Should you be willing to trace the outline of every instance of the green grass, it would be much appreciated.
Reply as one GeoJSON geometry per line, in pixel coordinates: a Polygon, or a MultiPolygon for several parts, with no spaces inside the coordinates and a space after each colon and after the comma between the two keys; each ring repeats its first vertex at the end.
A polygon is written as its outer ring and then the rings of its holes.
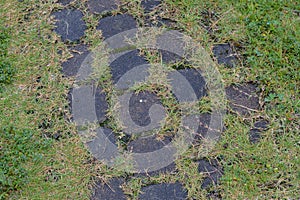
{"type": "Polygon", "coordinates": [[[53,3],[36,3],[28,1],[24,2],[1,1],[0,19],[1,23],[1,72],[0,113],[1,154],[0,189],[1,199],[32,199],[67,198],[76,199],[88,196],[88,184],[91,172],[88,162],[89,156],[82,146],[74,128],[69,122],[70,117],[66,97],[69,85],[69,80],[62,79],[60,71],[60,60],[64,59],[57,52],[66,48],[61,43],[56,41],[56,36],[52,33],[49,18],[50,12],[53,7],[53,3]],[[60,141],[53,139],[56,134],[60,135],[60,141]]]}
{"type": "MultiPolygon", "coordinates": [[[[230,112],[226,116],[224,121],[226,128],[220,141],[209,155],[211,159],[218,158],[225,171],[219,186],[203,190],[199,187],[203,179],[202,175],[196,176],[196,160],[200,158],[201,149],[197,147],[189,149],[176,163],[178,173],[148,177],[134,177],[121,187],[132,198],[136,198],[142,186],[153,183],[181,181],[188,190],[189,198],[204,199],[209,191],[217,191],[225,199],[296,199],[300,197],[300,127],[299,123],[300,103],[299,89],[300,81],[300,16],[300,4],[295,1],[274,1],[262,0],[258,1],[208,0],[165,0],[159,11],[148,14],[154,17],[158,15],[176,21],[175,27],[202,44],[212,56],[212,45],[229,42],[238,49],[240,61],[236,67],[230,68],[220,65],[218,67],[224,81],[224,86],[252,82],[258,85],[262,110],[247,117],[242,117],[230,112]],[[256,144],[250,143],[248,133],[254,122],[262,118],[270,122],[269,129],[262,133],[262,140],[256,144]]],[[[55,1],[18,1],[2,0],[0,4],[0,126],[0,199],[88,199],[90,195],[91,179],[98,178],[104,181],[117,176],[128,176],[124,172],[111,169],[92,159],[77,134],[74,124],[70,123],[70,113],[66,97],[73,80],[62,77],[60,63],[68,58],[70,54],[65,46],[51,30],[53,26],[49,16],[51,11],[61,8],[55,1]]],[[[86,35],[81,42],[96,47],[101,41],[101,34],[94,28],[101,17],[88,14],[85,5],[76,0],[73,6],[81,9],[85,15],[84,19],[88,25],[86,35]]],[[[138,1],[124,0],[124,4],[118,12],[125,11],[133,15],[141,24],[145,16],[138,1]]],[[[158,60],[154,52],[146,52],[146,57],[153,62],[158,60]]],[[[210,112],[205,102],[199,106],[200,112],[210,112]]],[[[106,76],[99,83],[111,89],[106,76]]],[[[159,91],[161,96],[167,95],[169,91],[159,91]]],[[[179,117],[175,115],[171,117],[174,122],[179,117]]],[[[111,126],[119,129],[118,125],[112,122],[111,126]]],[[[155,69],[152,73],[155,80],[155,69]]]]}

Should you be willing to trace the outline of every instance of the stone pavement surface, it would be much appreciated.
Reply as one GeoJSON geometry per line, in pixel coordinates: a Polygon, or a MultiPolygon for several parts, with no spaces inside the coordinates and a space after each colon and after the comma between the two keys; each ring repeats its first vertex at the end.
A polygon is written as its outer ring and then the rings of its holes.
{"type": "MultiPolygon", "coordinates": [[[[52,14],[56,21],[54,30],[67,45],[72,44],[69,49],[73,57],[62,64],[62,72],[67,77],[76,75],[83,61],[89,53],[88,47],[79,41],[84,37],[87,26],[83,18],[83,12],[72,7],[72,0],[59,0],[58,2],[65,6],[62,10],[58,10],[52,14]]],[[[257,95],[256,86],[250,83],[243,85],[232,85],[226,88],[226,92],[232,112],[245,117],[252,113],[260,109],[259,99],[257,95]]],[[[176,182],[174,183],[164,183],[148,185],[142,188],[139,195],[138,199],[161,199],[166,200],[187,199],[187,192],[185,188],[185,183],[176,182]]],[[[160,100],[155,94],[148,92],[142,92],[133,96],[130,100],[130,111],[133,121],[141,126],[145,126],[150,123],[149,108],[154,104],[160,104],[160,100]],[[139,99],[144,99],[146,103],[140,102],[139,99]]],[[[137,27],[138,23],[133,16],[126,14],[119,14],[114,16],[108,15],[100,19],[96,29],[101,31],[103,39],[105,39],[122,32],[137,27]]],[[[94,188],[92,198],[93,200],[116,199],[128,199],[121,187],[127,182],[129,177],[125,178],[113,178],[107,182],[103,183],[99,181],[94,188]]],[[[112,62],[110,66],[113,82],[117,83],[122,76],[131,69],[139,65],[148,64],[148,61],[143,57],[139,55],[137,50],[129,52],[112,62]]],[[[198,161],[198,172],[204,176],[201,187],[205,189],[211,186],[218,184],[223,173],[222,168],[216,160],[204,159],[198,161]]],[[[161,148],[172,141],[173,137],[166,137],[162,140],[157,140],[155,136],[144,138],[138,138],[127,143],[127,150],[134,152],[141,153],[154,151],[161,148]]],[[[195,70],[186,68],[178,70],[191,84],[198,98],[199,99],[207,95],[204,78],[195,70]]],[[[214,55],[219,64],[223,64],[229,67],[233,67],[237,58],[230,44],[218,44],[213,49],[214,55]]],[[[96,0],[87,0],[87,11],[93,14],[99,14],[108,13],[113,10],[118,8],[118,1],[96,0]]],[[[106,116],[108,107],[106,96],[102,88],[97,87],[95,91],[95,105],[98,122],[101,124],[108,120],[106,116]]],[[[260,133],[268,128],[268,122],[263,120],[258,120],[250,131],[249,138],[251,142],[256,143],[261,139],[260,133]]],[[[145,13],[150,13],[162,3],[158,0],[142,0],[141,5],[145,13]]],[[[198,129],[199,135],[205,135],[211,117],[208,113],[199,117],[201,122],[198,129]]],[[[161,52],[163,61],[168,63],[180,60],[181,58],[168,52],[161,52]]],[[[156,175],[159,173],[176,173],[176,166],[173,162],[171,165],[155,173],[146,174],[140,174],[143,176],[156,175]]],[[[117,144],[117,139],[112,130],[104,126],[104,132],[111,142],[117,144]]],[[[168,19],[160,19],[168,24],[168,19]]],[[[201,137],[195,139],[201,141],[201,137]]],[[[140,176],[136,174],[131,177],[140,176]]]]}

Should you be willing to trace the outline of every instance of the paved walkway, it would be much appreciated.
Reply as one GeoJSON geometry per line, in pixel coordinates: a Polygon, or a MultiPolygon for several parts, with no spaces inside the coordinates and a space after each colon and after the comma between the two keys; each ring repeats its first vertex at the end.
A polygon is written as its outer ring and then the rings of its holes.
{"type": "MultiPolygon", "coordinates": [[[[55,31],[67,45],[73,54],[72,58],[62,64],[62,71],[66,77],[72,76],[76,75],[83,61],[89,53],[88,46],[79,42],[85,33],[87,26],[83,19],[84,15],[82,11],[72,7],[72,0],[60,0],[59,2],[65,7],[61,10],[54,12],[53,15],[57,21],[55,31]]],[[[104,17],[100,19],[96,29],[102,32],[103,39],[105,39],[127,30],[138,27],[138,23],[134,17],[128,14],[119,14],[114,16],[109,13],[117,8],[117,1],[99,0],[89,0],[86,5],[88,11],[92,14],[101,14],[105,13],[104,17]]],[[[226,88],[227,97],[230,101],[230,105],[233,112],[243,116],[247,116],[251,110],[259,110],[259,104],[255,85],[250,83],[240,86],[231,86],[226,88]]],[[[131,179],[130,178],[138,176],[154,176],[160,173],[178,173],[175,162],[156,172],[148,174],[134,174],[128,177],[112,178],[109,182],[104,184],[99,181],[94,189],[92,199],[113,199],[127,199],[128,197],[120,187],[131,179]]],[[[189,183],[180,183],[179,181],[170,183],[159,183],[143,186],[140,191],[139,199],[168,199],[172,200],[179,199],[186,199],[188,192],[185,185],[189,183]]],[[[150,122],[149,113],[149,108],[154,104],[159,103],[159,98],[150,92],[146,92],[137,94],[131,98],[132,120],[141,126],[147,126],[150,122]],[[141,99],[147,100],[144,103],[140,102],[141,99]]],[[[116,82],[128,71],[137,65],[148,64],[147,60],[135,51],[131,51],[124,56],[120,57],[111,64],[112,80],[116,82]]],[[[198,172],[205,175],[201,186],[200,187],[204,189],[218,183],[222,175],[222,168],[216,160],[203,158],[205,159],[195,161],[198,163],[198,172]]],[[[156,140],[154,137],[150,137],[133,140],[129,139],[125,146],[134,152],[141,153],[154,151],[171,142],[173,137],[166,137],[161,141],[156,140]]],[[[218,63],[233,67],[236,59],[233,55],[233,50],[229,44],[219,44],[212,49],[218,63]]],[[[179,69],[178,71],[185,76],[192,85],[195,92],[198,98],[205,96],[205,83],[200,75],[195,74],[191,69],[179,69]]],[[[97,118],[100,124],[106,121],[106,114],[108,106],[106,99],[105,93],[102,92],[102,88],[98,87],[95,93],[97,118]]],[[[268,122],[262,121],[257,121],[249,134],[250,140],[254,143],[259,142],[261,131],[266,128],[268,122]]],[[[160,5],[160,1],[151,0],[147,1],[143,0],[141,4],[147,14],[160,5]]],[[[210,115],[203,115],[201,119],[202,125],[199,126],[198,130],[201,135],[208,130],[206,128],[210,120],[210,115]]],[[[105,133],[112,142],[116,143],[117,139],[110,128],[104,127],[105,133]]],[[[163,19],[158,19],[157,27],[163,24],[175,23],[171,20],[163,19]]],[[[167,54],[162,58],[167,61],[179,59],[176,56],[167,54]]],[[[155,25],[148,18],[145,24],[151,26],[155,25]]],[[[210,197],[217,198],[218,194],[211,194],[210,197]]]]}

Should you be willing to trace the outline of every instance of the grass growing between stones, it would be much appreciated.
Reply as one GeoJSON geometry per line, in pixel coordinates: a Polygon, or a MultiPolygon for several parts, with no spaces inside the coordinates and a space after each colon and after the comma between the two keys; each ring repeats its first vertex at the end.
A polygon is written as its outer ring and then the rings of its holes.
{"type": "MultiPolygon", "coordinates": [[[[50,18],[51,12],[63,7],[54,1],[11,1],[5,0],[0,2],[0,102],[0,132],[1,136],[0,145],[0,199],[89,199],[91,194],[92,179],[96,177],[105,183],[114,177],[126,177],[126,182],[121,187],[131,200],[138,198],[142,187],[150,184],[181,181],[187,191],[189,199],[221,198],[226,199],[296,199],[300,197],[300,149],[299,114],[300,104],[299,99],[300,61],[299,57],[300,47],[300,5],[294,1],[232,1],[166,0],[152,12],[145,14],[140,2],[136,0],[124,0],[122,5],[111,14],[125,12],[134,16],[140,25],[145,25],[145,21],[150,20],[168,19],[172,21],[172,27],[190,36],[202,45],[213,58],[214,46],[226,43],[230,44],[237,59],[237,63],[232,68],[221,63],[218,67],[226,87],[233,85],[237,87],[249,84],[255,85],[259,105],[258,109],[249,109],[249,114],[242,114],[230,106],[224,120],[225,127],[219,142],[207,156],[208,160],[216,160],[222,168],[223,175],[217,185],[204,188],[200,187],[207,174],[198,172],[197,163],[202,157],[200,144],[195,144],[176,161],[176,170],[169,173],[150,176],[134,176],[118,170],[109,168],[92,158],[79,137],[75,126],[72,122],[67,96],[74,79],[63,77],[61,70],[61,62],[67,60],[70,55],[66,46],[53,31],[53,23],[50,18]],[[260,140],[256,143],[251,142],[249,133],[255,129],[255,124],[262,119],[268,122],[268,128],[260,132],[260,140]]],[[[156,90],[163,86],[168,87],[168,81],[165,76],[156,77],[159,68],[152,68],[150,72],[152,80],[157,85],[135,85],[134,90],[146,90],[156,92],[166,106],[172,107],[169,111],[170,123],[178,123],[179,117],[172,98],[162,99],[172,94],[167,90],[156,90]]],[[[98,14],[89,14],[85,2],[75,1],[69,6],[80,9],[83,13],[87,28],[85,35],[79,42],[86,44],[92,49],[101,43],[101,33],[96,28],[98,20],[105,16],[98,14]]],[[[188,105],[199,113],[209,113],[211,103],[209,98],[204,97],[197,105],[188,105]]],[[[99,82],[99,86],[104,86],[113,106],[114,95],[111,89],[110,75],[108,72],[99,82]]],[[[111,107],[108,114],[108,122],[113,130],[120,130],[119,122],[113,121],[115,108],[111,107]]],[[[149,62],[159,62],[161,58],[158,53],[148,51],[143,53],[149,62]]],[[[166,67],[170,71],[182,66],[180,62],[166,67]]],[[[170,130],[167,123],[164,132],[170,130]]]]}
{"type": "MultiPolygon", "coordinates": [[[[240,49],[243,60],[237,67],[231,68],[219,66],[226,86],[235,83],[236,85],[248,82],[252,82],[258,85],[258,92],[260,96],[261,110],[246,117],[236,115],[228,112],[225,122],[226,129],[223,134],[220,145],[211,155],[223,155],[222,163],[224,167],[224,174],[219,187],[224,198],[234,199],[255,198],[269,199],[274,198],[299,198],[299,191],[299,138],[299,70],[299,16],[296,11],[300,8],[295,2],[289,1],[279,3],[266,1],[252,2],[215,1],[167,1],[167,7],[176,13],[175,18],[186,32],[204,42],[209,49],[219,43],[230,43],[240,49]],[[254,120],[264,118],[270,122],[270,129],[263,133],[263,138],[259,144],[253,144],[249,143],[248,133],[254,120]],[[206,29],[209,40],[197,30],[206,29]]],[[[169,16],[175,16],[171,12],[169,16]]]]}

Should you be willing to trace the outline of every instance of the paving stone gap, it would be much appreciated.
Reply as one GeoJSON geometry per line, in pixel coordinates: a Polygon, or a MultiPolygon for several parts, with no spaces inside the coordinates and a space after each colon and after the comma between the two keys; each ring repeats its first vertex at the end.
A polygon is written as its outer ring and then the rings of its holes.
{"type": "Polygon", "coordinates": [[[199,173],[203,173],[205,177],[203,180],[201,187],[202,189],[206,189],[211,186],[216,185],[220,182],[219,181],[223,174],[223,172],[222,168],[218,165],[218,161],[216,160],[211,160],[203,159],[198,161],[198,171],[199,173]]]}
{"type": "Polygon", "coordinates": [[[63,9],[52,14],[55,18],[56,19],[55,26],[56,26],[54,30],[58,35],[60,35],[63,42],[71,41],[72,42],[76,42],[80,40],[80,38],[84,36],[85,31],[87,27],[85,23],[82,19],[83,18],[83,14],[80,10],[74,9],[63,9]]]}
{"type": "Polygon", "coordinates": [[[128,30],[135,28],[137,28],[137,23],[135,19],[130,15],[126,14],[118,14],[120,15],[106,17],[99,20],[98,26],[96,28],[97,30],[101,30],[102,34],[102,36],[106,39],[112,36],[122,32],[128,30]]]}
{"type": "Polygon", "coordinates": [[[224,64],[224,65],[229,67],[233,67],[235,66],[237,61],[237,57],[235,52],[230,44],[226,43],[227,44],[218,44],[214,46],[212,51],[213,51],[214,56],[217,58],[217,62],[220,64],[224,64]]]}
{"type": "Polygon", "coordinates": [[[62,71],[64,75],[65,76],[69,77],[70,76],[76,76],[78,71],[81,66],[82,63],[87,56],[90,52],[87,46],[82,44],[80,44],[73,47],[72,48],[71,46],[70,51],[73,56],[73,57],[62,63],[62,71]]]}
{"type": "Polygon", "coordinates": [[[236,85],[238,86],[232,85],[230,86],[225,88],[226,94],[229,101],[229,104],[232,110],[238,113],[239,115],[244,116],[248,116],[252,113],[257,111],[260,109],[259,98],[256,92],[257,89],[255,85],[251,83],[247,83],[243,85],[236,85]]]}
{"type": "Polygon", "coordinates": [[[120,4],[120,1],[116,0],[88,0],[87,5],[90,12],[94,14],[101,14],[101,13],[110,11],[114,10],[118,8],[118,4],[120,4]]]}
{"type": "Polygon", "coordinates": [[[91,200],[125,200],[127,199],[121,187],[121,185],[125,183],[124,179],[120,178],[114,178],[109,181],[110,182],[105,183],[99,182],[96,183],[96,187],[94,189],[93,196],[92,194],[91,200]]]}
{"type": "Polygon", "coordinates": [[[187,199],[187,192],[181,183],[177,182],[175,183],[164,183],[153,185],[148,186],[144,187],[141,189],[141,193],[138,198],[140,200],[172,200],[183,200],[187,199]]]}

